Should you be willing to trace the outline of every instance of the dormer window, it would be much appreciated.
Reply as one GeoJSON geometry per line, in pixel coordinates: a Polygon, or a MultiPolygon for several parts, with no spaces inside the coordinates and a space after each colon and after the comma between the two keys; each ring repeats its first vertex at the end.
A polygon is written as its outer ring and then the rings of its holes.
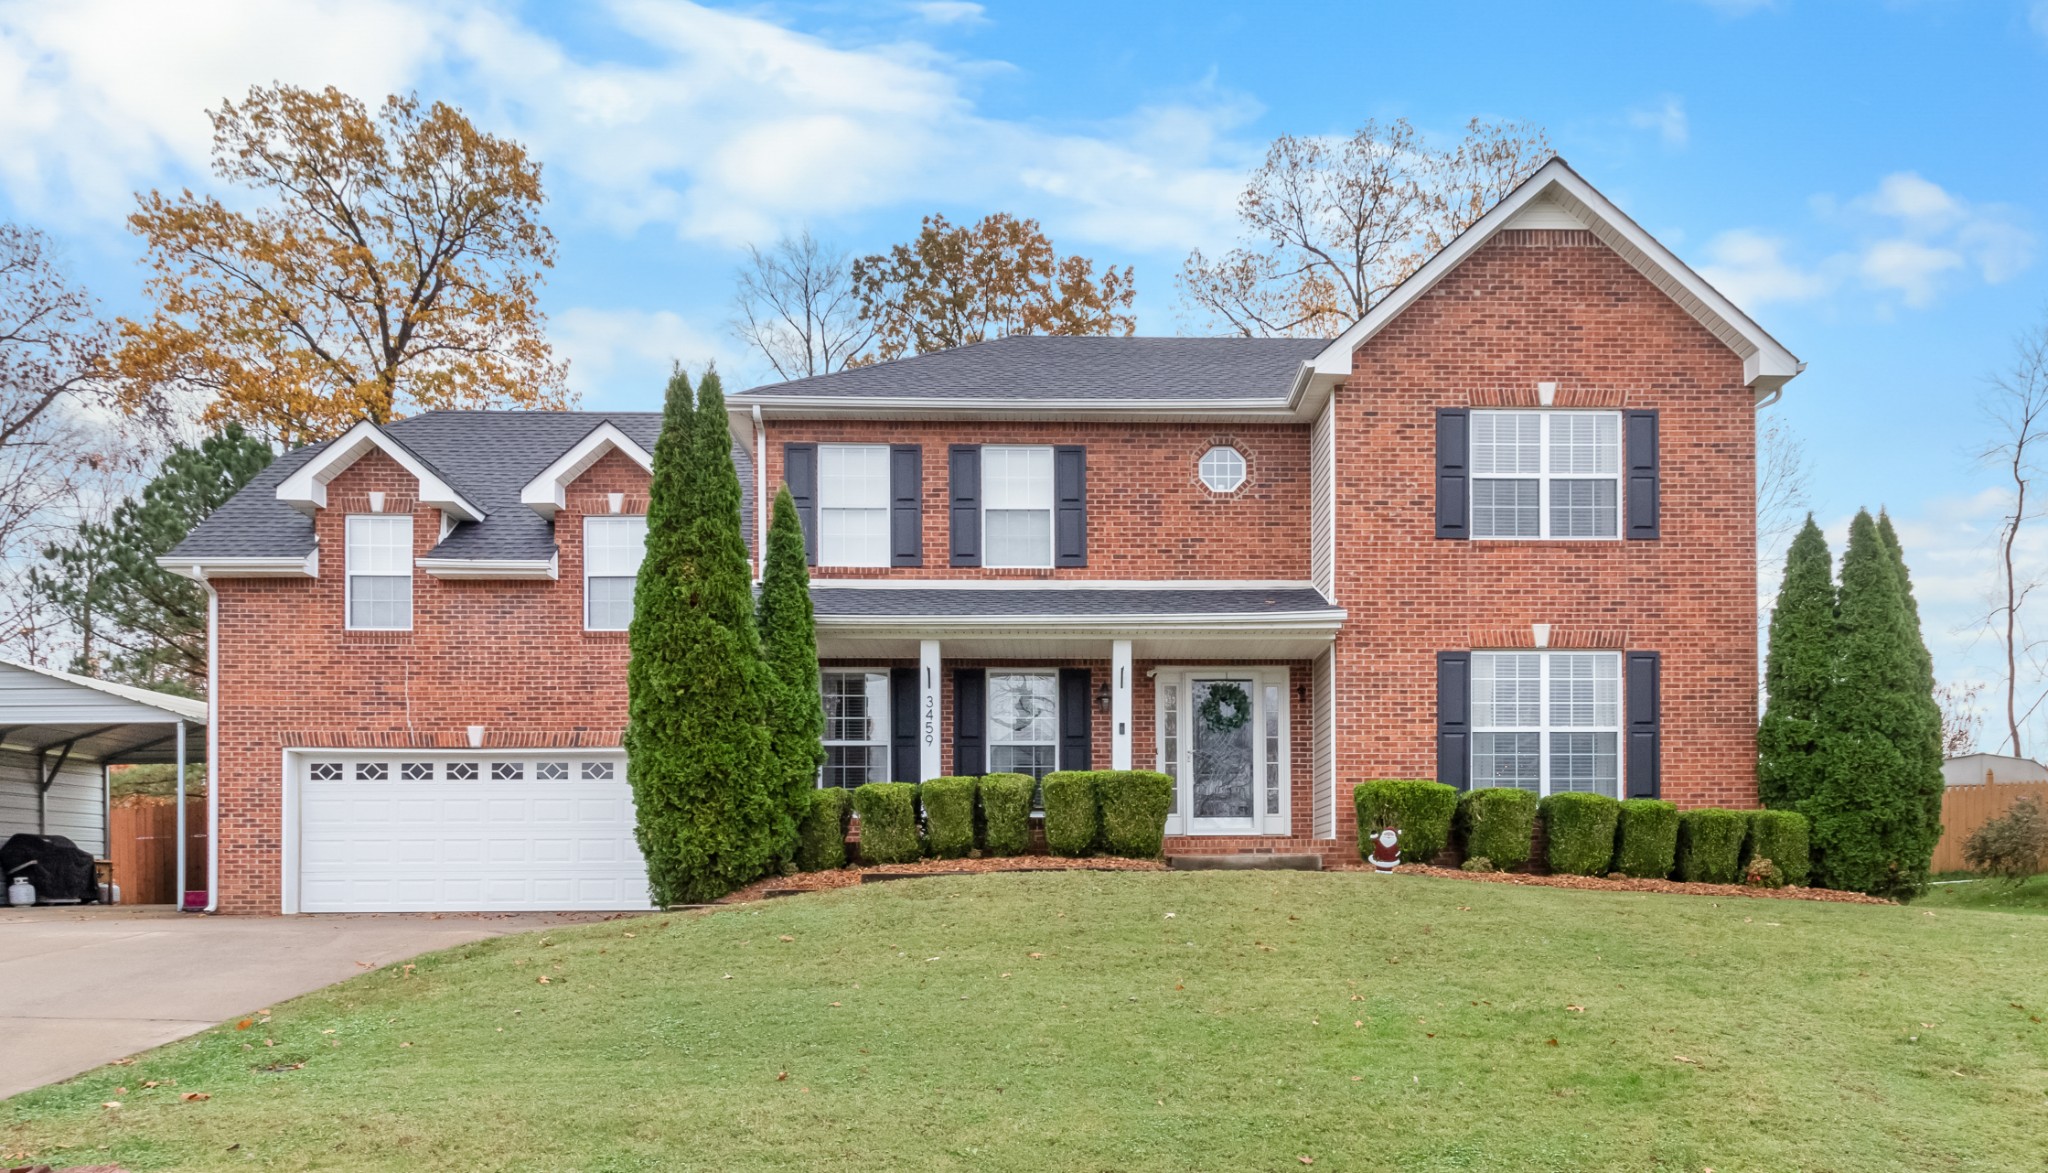
{"type": "Polygon", "coordinates": [[[347,628],[354,630],[410,630],[412,626],[412,567],[413,517],[408,514],[352,515],[346,518],[345,561],[347,628]]]}

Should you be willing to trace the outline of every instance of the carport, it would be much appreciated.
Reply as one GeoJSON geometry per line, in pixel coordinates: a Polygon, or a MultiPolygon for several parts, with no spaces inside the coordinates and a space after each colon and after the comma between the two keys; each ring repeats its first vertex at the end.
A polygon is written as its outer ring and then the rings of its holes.
{"type": "Polygon", "coordinates": [[[19,832],[65,836],[96,857],[106,857],[112,812],[108,767],[127,764],[170,764],[177,767],[177,904],[184,905],[187,832],[182,786],[186,765],[204,759],[207,706],[204,702],[8,661],[0,661],[0,841],[19,832]]]}

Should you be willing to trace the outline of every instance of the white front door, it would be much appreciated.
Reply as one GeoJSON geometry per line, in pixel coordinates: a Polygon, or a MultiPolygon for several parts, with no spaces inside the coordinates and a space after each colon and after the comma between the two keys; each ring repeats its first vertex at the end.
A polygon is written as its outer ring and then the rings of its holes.
{"type": "Polygon", "coordinates": [[[306,912],[647,909],[650,905],[645,865],[634,838],[634,808],[623,754],[616,750],[355,752],[309,750],[295,754],[295,885],[288,885],[287,911],[306,912]]]}
{"type": "Polygon", "coordinates": [[[1159,752],[1161,769],[1175,778],[1175,795],[1168,833],[1196,835],[1287,834],[1289,808],[1285,700],[1285,670],[1190,669],[1158,672],[1159,752]]]}

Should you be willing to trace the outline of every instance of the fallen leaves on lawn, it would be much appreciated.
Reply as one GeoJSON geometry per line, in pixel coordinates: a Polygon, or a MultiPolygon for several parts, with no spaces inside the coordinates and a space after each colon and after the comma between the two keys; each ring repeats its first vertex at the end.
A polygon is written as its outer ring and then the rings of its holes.
{"type": "Polygon", "coordinates": [[[1585,1009],[1582,1005],[1574,1004],[1568,1004],[1565,1008],[1568,1012],[1583,1013],[1585,1009]]]}
{"type": "Polygon", "coordinates": [[[1307,1155],[1302,1155],[1298,1157],[1299,1164],[1306,1165],[1314,1165],[1314,1157],[1307,1155]]]}
{"type": "Polygon", "coordinates": [[[1032,959],[1040,959],[1043,957],[1043,953],[1039,952],[1032,952],[1027,954],[1028,957],[1032,959]]]}
{"type": "Polygon", "coordinates": [[[842,1003],[837,1001],[832,1002],[828,1004],[832,1007],[841,1007],[842,1003]]]}
{"type": "Polygon", "coordinates": [[[1558,1038],[1552,1037],[1546,1040],[1546,1045],[1552,1047],[1556,1047],[1560,1046],[1558,1038]]]}
{"type": "Polygon", "coordinates": [[[551,984],[551,979],[546,975],[540,975],[537,979],[537,984],[551,984]]]}
{"type": "Polygon", "coordinates": [[[1673,1060],[1677,1062],[1691,1065],[1700,1066],[1700,1061],[1681,1055],[1674,1055],[1673,1060]]]}
{"type": "Polygon", "coordinates": [[[180,1100],[184,1102],[194,1102],[210,1100],[211,1096],[210,1093],[202,1092],[185,1092],[180,1095],[180,1100]]]}
{"type": "Polygon", "coordinates": [[[122,1108],[122,1105],[120,1101],[106,1101],[101,1104],[101,1108],[111,1110],[122,1108]]]}
{"type": "Polygon", "coordinates": [[[254,1024],[253,1019],[245,1018],[237,1022],[235,1030],[240,1031],[244,1031],[250,1029],[254,1024]]]}
{"type": "Polygon", "coordinates": [[[623,934],[625,939],[636,939],[636,934],[631,932],[627,932],[623,934]]]}
{"type": "Polygon", "coordinates": [[[788,1072],[785,1070],[778,1073],[775,1079],[779,1082],[788,1080],[788,1072]]]}
{"type": "Polygon", "coordinates": [[[778,940],[786,943],[793,942],[795,938],[791,935],[786,934],[778,936],[778,940]]]}

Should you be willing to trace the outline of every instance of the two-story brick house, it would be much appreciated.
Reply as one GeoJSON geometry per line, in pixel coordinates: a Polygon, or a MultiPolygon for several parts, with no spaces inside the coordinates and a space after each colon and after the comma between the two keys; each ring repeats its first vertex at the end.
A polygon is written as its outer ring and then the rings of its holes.
{"type": "MultiPolygon", "coordinates": [[[[1013,338],[738,393],[729,400],[750,536],[759,547],[762,499],[788,483],[807,525],[828,722],[824,785],[1058,767],[1158,767],[1177,779],[1169,852],[1354,852],[1351,787],[1374,776],[1666,797],[1684,805],[1753,805],[1756,662],[1754,416],[1801,367],[1792,355],[1561,162],[1554,160],[1337,339],[1013,338]]],[[[285,456],[164,561],[215,590],[216,900],[228,912],[639,906],[646,900],[621,752],[626,625],[657,417],[630,413],[430,413],[285,456]]]]}

